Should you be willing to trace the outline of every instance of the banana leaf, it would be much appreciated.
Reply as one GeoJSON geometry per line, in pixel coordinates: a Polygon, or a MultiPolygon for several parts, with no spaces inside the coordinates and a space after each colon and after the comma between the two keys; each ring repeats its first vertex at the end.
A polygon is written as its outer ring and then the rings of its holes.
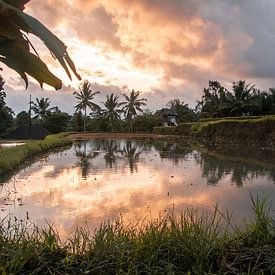
{"type": "Polygon", "coordinates": [[[0,0],[0,61],[4,63],[19,73],[28,86],[27,74],[35,78],[39,82],[42,87],[44,82],[60,90],[62,84],[61,81],[50,72],[46,64],[37,56],[31,53],[29,48],[30,42],[24,33],[32,33],[43,41],[53,56],[53,57],[57,59],[64,69],[71,80],[70,69],[80,81],[81,77],[77,72],[74,64],[67,52],[67,49],[64,43],[34,17],[28,15],[21,10],[28,1],[26,0],[6,0],[4,1],[0,0]]]}

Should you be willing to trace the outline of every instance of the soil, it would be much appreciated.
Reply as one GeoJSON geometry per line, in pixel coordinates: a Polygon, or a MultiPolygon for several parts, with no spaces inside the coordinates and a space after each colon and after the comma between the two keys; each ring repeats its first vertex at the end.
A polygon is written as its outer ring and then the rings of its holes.
{"type": "Polygon", "coordinates": [[[122,138],[120,139],[127,138],[166,138],[169,136],[165,135],[153,134],[133,133],[97,133],[85,132],[87,133],[80,132],[82,133],[72,133],[69,137],[75,140],[83,140],[99,138],[122,138]]]}

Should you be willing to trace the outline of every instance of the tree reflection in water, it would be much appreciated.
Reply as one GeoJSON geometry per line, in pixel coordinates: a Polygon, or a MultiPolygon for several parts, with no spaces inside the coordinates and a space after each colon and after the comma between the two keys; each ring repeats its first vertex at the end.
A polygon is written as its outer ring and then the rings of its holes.
{"type": "Polygon", "coordinates": [[[113,168],[114,165],[116,161],[117,155],[116,155],[120,150],[120,149],[119,145],[117,141],[112,139],[113,140],[105,140],[102,145],[103,145],[102,148],[104,150],[105,154],[104,158],[106,163],[106,167],[113,168]]]}
{"type": "Polygon", "coordinates": [[[138,172],[138,168],[137,164],[139,160],[140,155],[143,151],[143,148],[141,148],[134,142],[130,140],[127,140],[121,152],[123,156],[127,158],[128,160],[129,168],[131,173],[135,172],[134,171],[138,172]]]}
{"type": "Polygon", "coordinates": [[[225,152],[219,151],[218,153],[211,151],[206,150],[205,152],[196,152],[194,156],[198,164],[200,164],[202,172],[202,176],[207,179],[207,184],[215,185],[222,181],[226,176],[229,176],[232,183],[233,183],[240,187],[246,182],[262,177],[266,175],[274,180],[274,167],[271,166],[267,159],[263,158],[258,159],[255,157],[260,155],[259,151],[252,156],[246,157],[248,155],[240,148],[238,152],[230,151],[226,150],[225,152]],[[240,159],[240,153],[243,156],[240,159]],[[266,168],[270,166],[270,169],[266,168]]]}
{"type": "Polygon", "coordinates": [[[76,155],[80,160],[79,164],[81,168],[83,178],[87,178],[91,164],[91,160],[95,158],[102,152],[107,168],[113,169],[118,159],[126,158],[131,173],[138,172],[138,164],[140,156],[143,152],[155,151],[158,152],[161,159],[167,159],[172,161],[174,165],[180,166],[185,162],[193,159],[200,165],[201,169],[202,177],[206,179],[208,185],[214,185],[219,184],[223,179],[227,178],[233,183],[240,187],[245,183],[261,177],[266,176],[275,182],[275,166],[272,161],[275,157],[275,152],[261,150],[253,151],[238,147],[238,148],[221,147],[208,150],[207,147],[196,149],[184,142],[178,142],[174,140],[120,140],[111,139],[107,140],[98,139],[89,142],[89,151],[87,147],[88,142],[74,143],[75,151],[76,155]]]}
{"type": "Polygon", "coordinates": [[[76,163],[81,167],[81,171],[82,177],[83,179],[87,179],[91,165],[91,163],[90,161],[95,158],[99,155],[99,151],[91,151],[91,147],[89,151],[87,151],[87,145],[90,143],[87,141],[81,142],[77,142],[74,144],[74,148],[76,156],[79,158],[80,162],[76,163]]]}

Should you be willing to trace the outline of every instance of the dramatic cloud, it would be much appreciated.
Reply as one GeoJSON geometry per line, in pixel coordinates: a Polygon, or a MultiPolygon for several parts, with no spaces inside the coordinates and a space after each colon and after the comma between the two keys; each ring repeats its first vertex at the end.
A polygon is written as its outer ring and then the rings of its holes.
{"type": "MultiPolygon", "coordinates": [[[[254,0],[247,1],[221,0],[135,0],[131,1],[125,0],[46,0],[44,1],[31,1],[27,6],[27,12],[38,18],[59,36],[68,46],[71,54],[82,76],[90,80],[96,88],[103,90],[103,95],[110,92],[120,93],[134,89],[143,91],[148,100],[150,108],[160,108],[167,101],[174,97],[178,97],[194,106],[196,100],[200,98],[202,89],[206,86],[209,80],[218,80],[227,85],[239,79],[244,79],[263,88],[274,86],[273,80],[275,76],[275,34],[274,30],[275,20],[275,2],[271,0],[260,1],[254,0]]],[[[77,81],[69,82],[65,74],[52,60],[46,50],[35,41],[35,45],[43,52],[42,57],[50,66],[65,81],[65,88],[57,93],[52,92],[40,93],[47,97],[53,96],[66,109],[73,105],[73,98],[70,94],[73,88],[68,89],[69,84],[77,88],[77,81]]],[[[15,80],[15,84],[9,83],[9,88],[20,91],[15,80]]],[[[16,101],[14,96],[9,95],[10,104],[16,101]]],[[[7,72],[4,77],[10,76],[7,72]]]]}

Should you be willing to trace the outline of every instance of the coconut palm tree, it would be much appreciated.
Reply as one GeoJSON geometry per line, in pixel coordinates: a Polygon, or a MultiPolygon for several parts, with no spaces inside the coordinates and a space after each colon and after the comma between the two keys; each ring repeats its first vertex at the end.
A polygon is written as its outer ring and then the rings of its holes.
{"type": "Polygon", "coordinates": [[[86,131],[86,123],[87,107],[91,109],[92,110],[96,109],[100,109],[100,107],[92,101],[96,95],[100,93],[99,91],[93,92],[91,88],[91,85],[86,79],[80,87],[79,85],[79,91],[75,91],[73,94],[76,98],[78,101],[77,105],[75,105],[76,112],[84,110],[84,131],[86,131]]]}
{"type": "Polygon", "coordinates": [[[36,98],[36,102],[31,102],[32,106],[31,108],[34,112],[36,114],[34,117],[34,118],[38,118],[41,122],[45,120],[45,119],[49,114],[49,113],[55,109],[55,107],[50,107],[50,102],[49,98],[40,98],[42,99],[36,98]]]}
{"type": "Polygon", "coordinates": [[[121,109],[119,109],[122,104],[118,102],[118,96],[115,96],[113,93],[109,96],[108,94],[105,102],[102,102],[105,108],[104,110],[103,108],[102,114],[106,120],[108,120],[110,124],[111,131],[113,132],[114,122],[115,121],[120,119],[120,113],[122,112],[121,109]]]}
{"type": "Polygon", "coordinates": [[[244,114],[249,113],[250,109],[255,105],[253,102],[253,91],[255,90],[254,85],[246,84],[244,80],[243,82],[242,80],[237,82],[233,82],[233,91],[232,95],[230,92],[230,97],[229,99],[231,107],[231,114],[237,116],[243,115],[244,114]]]}
{"type": "Polygon", "coordinates": [[[142,106],[146,106],[146,103],[147,99],[143,98],[138,98],[141,92],[139,91],[135,92],[133,89],[130,95],[130,96],[123,94],[124,98],[125,96],[126,101],[121,103],[121,104],[123,107],[122,109],[125,114],[127,120],[129,121],[130,125],[130,129],[131,133],[133,129],[133,117],[137,116],[138,112],[143,112],[142,107],[142,106]]]}

